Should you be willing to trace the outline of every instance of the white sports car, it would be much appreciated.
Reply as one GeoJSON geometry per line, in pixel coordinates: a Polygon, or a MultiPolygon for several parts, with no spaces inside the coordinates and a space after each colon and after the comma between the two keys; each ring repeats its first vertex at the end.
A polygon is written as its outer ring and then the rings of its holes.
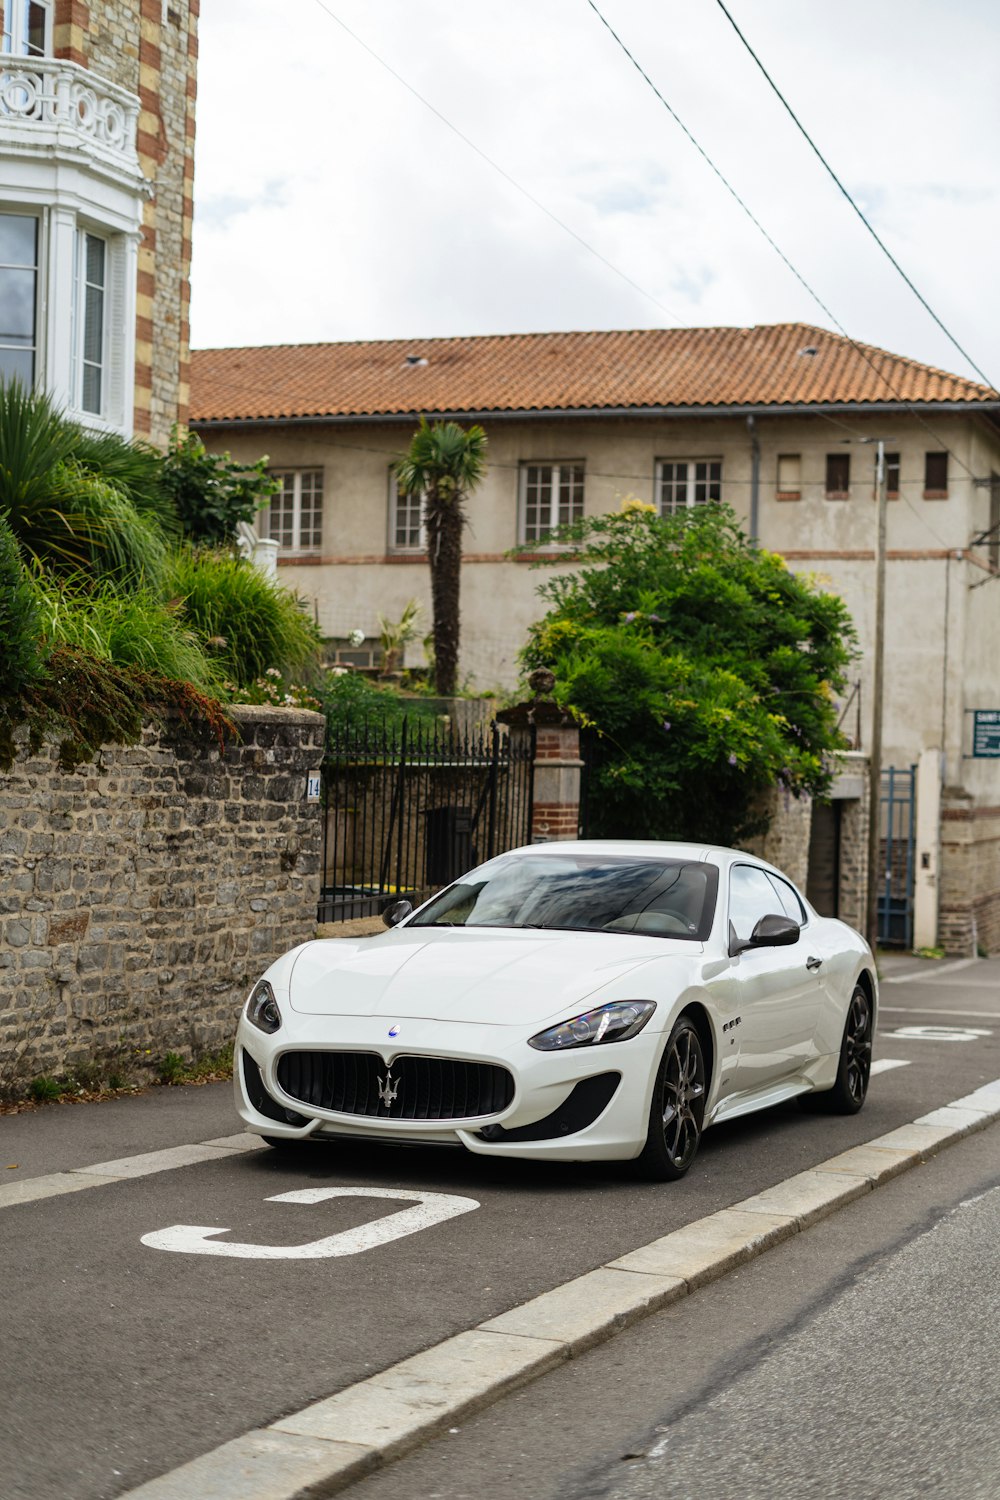
{"type": "Polygon", "coordinates": [[[836,1113],[860,1110],[868,1087],[877,1002],[876,972],[871,950],[853,929],[817,914],[790,881],[770,866],[738,850],[663,842],[561,842],[512,850],[475,869],[415,911],[402,901],[385,913],[392,930],[375,937],[310,941],[278,959],[253,988],[238,1026],[235,1075],[237,1106],[246,1126],[277,1148],[326,1139],[460,1145],[477,1154],[541,1159],[634,1161],[643,1175],[672,1180],[688,1171],[707,1126],[801,1095],[836,1113]]]}

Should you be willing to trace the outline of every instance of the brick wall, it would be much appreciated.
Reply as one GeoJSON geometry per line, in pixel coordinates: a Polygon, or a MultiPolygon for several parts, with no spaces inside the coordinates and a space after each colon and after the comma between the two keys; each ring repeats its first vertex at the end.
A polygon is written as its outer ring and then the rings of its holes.
{"type": "Polygon", "coordinates": [[[140,100],[137,145],[141,167],[153,190],[145,205],[138,269],[136,318],[135,430],[161,446],[168,442],[172,424],[187,421],[189,402],[189,322],[198,19],[200,0],[134,0],[57,0],[54,33],[55,54],[76,61],[136,94],[140,100]]]}
{"type": "Polygon", "coordinates": [[[322,761],[323,718],[315,713],[269,708],[234,709],[243,740],[220,756],[213,743],[167,742],[148,730],[140,747],[107,749],[72,775],[58,771],[52,747],[0,778],[0,1088],[22,1078],[120,1054],[125,1062],[167,1050],[190,1053],[221,1045],[231,1037],[249,983],[280,953],[315,933],[322,837],[319,806],[305,801],[305,779],[322,761]]]}
{"type": "Polygon", "coordinates": [[[940,863],[940,892],[938,941],[948,954],[974,955],[978,948],[991,954],[1000,952],[1000,806],[975,806],[967,795],[946,790],[942,798],[940,863]]]}

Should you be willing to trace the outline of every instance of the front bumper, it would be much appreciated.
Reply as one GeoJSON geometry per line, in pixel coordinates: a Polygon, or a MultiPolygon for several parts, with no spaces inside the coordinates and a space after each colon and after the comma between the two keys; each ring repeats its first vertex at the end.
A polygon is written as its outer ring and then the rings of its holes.
{"type": "Polygon", "coordinates": [[[300,1016],[282,1007],[283,1023],[278,1032],[268,1036],[241,1018],[234,1081],[237,1110],[248,1129],[259,1134],[291,1141],[311,1138],[463,1146],[475,1154],[556,1160],[634,1159],[644,1146],[653,1078],[664,1038],[648,1028],[627,1042],[547,1053],[529,1047],[521,1031],[506,1027],[420,1021],[407,1022],[405,1044],[388,1044],[382,1018],[323,1018],[300,1016]],[[284,1092],[278,1077],[278,1065],[283,1053],[303,1050],[377,1053],[388,1066],[405,1055],[486,1063],[509,1070],[514,1082],[513,1098],[503,1111],[464,1119],[404,1119],[342,1113],[313,1106],[284,1092]]]}

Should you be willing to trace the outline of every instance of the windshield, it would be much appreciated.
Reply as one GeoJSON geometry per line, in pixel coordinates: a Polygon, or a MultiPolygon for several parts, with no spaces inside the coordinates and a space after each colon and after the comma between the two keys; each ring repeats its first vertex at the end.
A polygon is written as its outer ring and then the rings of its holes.
{"type": "Polygon", "coordinates": [[[711,931],[718,880],[716,867],[704,863],[587,855],[528,854],[503,856],[478,869],[440,894],[407,925],[562,929],[619,932],[703,941],[711,931]]]}

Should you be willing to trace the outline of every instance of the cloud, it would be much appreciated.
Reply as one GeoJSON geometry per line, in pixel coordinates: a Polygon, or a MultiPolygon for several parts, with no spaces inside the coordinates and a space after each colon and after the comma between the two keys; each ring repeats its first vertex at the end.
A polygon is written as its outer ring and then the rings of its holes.
{"type": "MultiPolygon", "coordinates": [[[[192,310],[194,340],[199,345],[665,324],[830,321],[765,241],[589,11],[576,0],[480,0],[457,11],[451,0],[338,0],[337,13],[502,170],[497,172],[308,0],[286,8],[277,46],[273,0],[218,0],[202,9],[192,310]],[[502,175],[506,172],[579,237],[567,234],[502,175]]],[[[811,132],[929,301],[986,368],[1000,373],[1000,320],[994,314],[992,250],[1000,231],[993,158],[1000,108],[990,77],[1000,33],[1000,11],[973,0],[947,17],[949,55],[963,57],[963,70],[941,68],[941,10],[934,0],[844,0],[836,7],[804,7],[795,0],[759,0],[746,19],[748,35],[811,132]]],[[[963,362],[885,261],[782,111],[717,8],[687,0],[604,0],[607,13],[671,104],[833,314],[856,337],[956,370],[963,362]]]]}

